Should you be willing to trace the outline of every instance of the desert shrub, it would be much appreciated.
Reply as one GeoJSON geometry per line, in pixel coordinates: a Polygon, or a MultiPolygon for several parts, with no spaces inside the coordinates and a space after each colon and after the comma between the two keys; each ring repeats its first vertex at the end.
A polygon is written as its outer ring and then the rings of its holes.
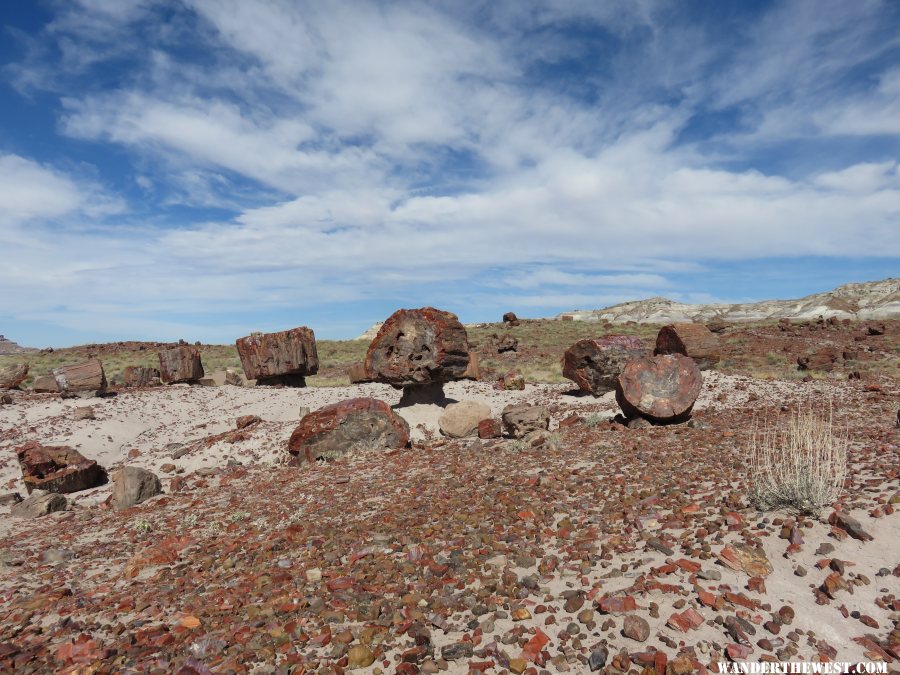
{"type": "Polygon", "coordinates": [[[834,427],[833,416],[830,406],[827,414],[815,412],[811,407],[794,412],[787,422],[777,425],[764,424],[762,430],[754,428],[750,448],[751,474],[751,502],[761,510],[784,508],[806,514],[813,515],[839,497],[847,474],[847,434],[834,427]]]}

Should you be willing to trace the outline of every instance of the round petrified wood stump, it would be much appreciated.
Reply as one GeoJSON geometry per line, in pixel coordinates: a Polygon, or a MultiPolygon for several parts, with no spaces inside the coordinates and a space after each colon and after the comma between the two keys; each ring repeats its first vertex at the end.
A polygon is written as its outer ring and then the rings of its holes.
{"type": "Polygon", "coordinates": [[[409,427],[405,420],[395,413],[385,402],[371,398],[355,398],[328,405],[305,416],[289,438],[288,451],[294,458],[291,463],[311,462],[319,458],[331,459],[353,452],[372,449],[390,450],[405,447],[409,440],[409,427]]]}
{"type": "Polygon", "coordinates": [[[674,354],[639,358],[629,362],[617,379],[616,400],[626,416],[630,418],[641,417],[656,423],[677,423],[689,418],[692,408],[701,390],[702,376],[695,362],[686,356],[674,354]]]}
{"type": "Polygon", "coordinates": [[[400,309],[388,318],[369,347],[365,363],[366,372],[371,380],[389,384],[397,388],[436,383],[442,383],[463,378],[470,363],[467,335],[465,329],[454,314],[429,307],[410,310],[400,309]]]}
{"type": "Polygon", "coordinates": [[[563,358],[563,376],[575,382],[581,390],[599,396],[615,389],[617,378],[628,361],[646,355],[647,351],[643,341],[639,337],[623,335],[612,335],[599,338],[580,340],[567,349],[563,358]]]}
{"type": "Polygon", "coordinates": [[[681,354],[694,359],[701,370],[710,369],[720,358],[720,348],[718,336],[709,330],[705,325],[697,323],[680,323],[665,326],[659,331],[656,343],[655,354],[681,354]]]}

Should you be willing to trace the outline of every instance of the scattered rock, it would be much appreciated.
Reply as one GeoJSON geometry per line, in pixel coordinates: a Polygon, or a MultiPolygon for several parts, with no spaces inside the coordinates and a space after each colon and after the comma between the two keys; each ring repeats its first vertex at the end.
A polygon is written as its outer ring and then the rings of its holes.
{"type": "Polygon", "coordinates": [[[274,333],[255,333],[237,340],[236,345],[244,372],[248,380],[256,380],[258,385],[282,384],[292,386],[305,386],[305,377],[317,373],[319,366],[315,337],[313,331],[306,327],[299,327],[288,330],[274,333]]]}
{"type": "Polygon", "coordinates": [[[295,458],[294,462],[305,461],[311,462],[319,458],[332,459],[350,453],[372,449],[391,450],[405,447],[409,441],[409,428],[407,423],[384,402],[371,398],[355,398],[329,405],[313,412],[303,418],[290,437],[287,450],[295,458]]]}
{"type": "Polygon", "coordinates": [[[161,483],[155,474],[143,468],[131,466],[126,466],[113,473],[113,489],[111,499],[111,503],[114,509],[119,510],[129,508],[162,493],[161,483]]]}
{"type": "Polygon", "coordinates": [[[443,434],[452,438],[462,438],[475,435],[481,422],[491,417],[491,409],[487,404],[477,401],[468,400],[449,405],[439,419],[439,428],[443,434]]]}
{"type": "Polygon", "coordinates": [[[12,396],[8,393],[3,393],[5,394],[0,395],[0,405],[13,405],[13,400],[12,396]]]}
{"type": "Polygon", "coordinates": [[[644,642],[649,638],[650,628],[648,622],[643,618],[633,614],[630,614],[625,616],[622,632],[624,636],[639,642],[644,642]]]}
{"type": "Polygon", "coordinates": [[[502,421],[504,430],[514,438],[521,438],[534,431],[548,429],[550,417],[549,412],[545,407],[522,404],[509,404],[502,412],[502,421]]]}
{"type": "Polygon", "coordinates": [[[502,426],[500,420],[493,418],[481,420],[478,426],[478,437],[481,439],[494,439],[502,437],[502,426]]]}
{"type": "Polygon", "coordinates": [[[694,403],[699,395],[702,384],[702,376],[695,362],[688,357],[678,354],[671,354],[634,359],[627,364],[617,380],[616,399],[627,418],[642,417],[656,423],[674,423],[686,420],[690,415],[694,403]]]}
{"type": "Polygon", "coordinates": [[[239,417],[236,421],[236,430],[244,429],[257,424],[262,421],[260,417],[256,415],[246,415],[239,417]]]}
{"type": "Polygon", "coordinates": [[[518,339],[513,336],[508,334],[505,334],[497,340],[496,346],[496,350],[498,354],[510,352],[516,352],[518,347],[518,339]]]}
{"type": "Polygon", "coordinates": [[[811,370],[829,372],[833,370],[835,363],[839,360],[840,356],[838,352],[833,348],[827,347],[803,356],[798,357],[797,362],[799,370],[811,370]]]}
{"type": "Polygon", "coordinates": [[[624,335],[612,335],[594,339],[583,339],[575,343],[566,350],[563,357],[563,376],[575,382],[581,390],[599,396],[615,389],[617,380],[625,366],[630,360],[644,356],[647,352],[644,342],[639,337],[624,335]]]}
{"type": "Polygon", "coordinates": [[[505,390],[516,390],[523,391],[525,388],[525,377],[519,371],[511,371],[498,378],[495,388],[502,391],[505,390]]]}
{"type": "Polygon", "coordinates": [[[95,420],[95,414],[93,406],[83,406],[81,407],[77,407],[74,409],[73,416],[75,420],[95,420]]]}
{"type": "Polygon", "coordinates": [[[859,522],[848,514],[842,511],[834,511],[828,518],[829,524],[840,528],[847,532],[852,538],[862,541],[870,541],[874,538],[864,530],[859,522]]]}
{"type": "Polygon", "coordinates": [[[22,501],[11,505],[10,510],[10,515],[16,517],[30,519],[41,517],[54,512],[65,510],[68,506],[68,500],[60,494],[37,489],[33,491],[29,497],[22,501]]]}
{"type": "Polygon", "coordinates": [[[195,383],[204,377],[204,370],[201,361],[200,349],[196,346],[191,346],[185,344],[159,351],[158,355],[160,366],[159,370],[162,382],[167,384],[182,383],[195,383]]]}
{"type": "Polygon", "coordinates": [[[37,489],[55,493],[68,493],[81,491],[107,483],[106,471],[96,461],[87,459],[76,450],[68,446],[43,446],[34,440],[16,449],[17,458],[22,471],[24,483],[29,493],[37,489]]]}

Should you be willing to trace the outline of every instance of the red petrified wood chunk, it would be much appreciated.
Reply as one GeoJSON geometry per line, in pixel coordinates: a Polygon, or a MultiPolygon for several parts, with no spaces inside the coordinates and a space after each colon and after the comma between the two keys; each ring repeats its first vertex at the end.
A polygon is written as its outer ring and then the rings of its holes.
{"type": "Polygon", "coordinates": [[[654,353],[658,355],[669,354],[680,354],[694,359],[701,370],[710,369],[719,359],[720,346],[718,337],[703,324],[695,323],[679,323],[662,327],[658,334],[654,353]]]}
{"type": "Polygon", "coordinates": [[[602,613],[622,613],[634,611],[638,608],[634,598],[630,596],[606,596],[599,601],[599,608],[602,613]]]}
{"type": "Polygon", "coordinates": [[[386,383],[398,388],[414,385],[449,382],[464,377],[470,362],[467,333],[465,329],[454,314],[429,307],[409,310],[401,309],[391,315],[381,328],[369,347],[365,362],[366,373],[373,380],[386,383]]]}
{"type": "Polygon", "coordinates": [[[251,380],[257,380],[259,384],[281,383],[288,384],[303,384],[302,378],[317,373],[319,365],[314,332],[306,327],[298,327],[288,330],[269,334],[257,333],[236,340],[237,348],[246,377],[251,380]]]}
{"type": "Polygon", "coordinates": [[[57,493],[70,493],[88,489],[103,484],[107,481],[106,471],[95,461],[87,459],[76,450],[67,446],[43,446],[37,442],[33,441],[19,447],[16,451],[26,488],[30,494],[35,488],[57,493]]]}
{"type": "Polygon", "coordinates": [[[394,412],[385,402],[371,398],[355,398],[326,406],[305,416],[289,438],[288,450],[296,461],[313,461],[320,458],[332,459],[354,452],[372,449],[392,450],[405,447],[409,441],[409,427],[405,420],[394,412]]]}

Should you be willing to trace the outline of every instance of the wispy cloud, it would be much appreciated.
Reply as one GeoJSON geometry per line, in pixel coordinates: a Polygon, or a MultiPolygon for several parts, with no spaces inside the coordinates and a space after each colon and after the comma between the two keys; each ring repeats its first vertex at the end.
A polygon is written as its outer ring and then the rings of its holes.
{"type": "Polygon", "coordinates": [[[0,227],[15,247],[16,263],[0,276],[17,294],[0,307],[5,318],[83,327],[119,315],[123,324],[170,338],[173,325],[204,332],[204,339],[229,339],[221,319],[252,305],[256,320],[290,323],[328,314],[333,325],[349,325],[330,310],[389,299],[413,302],[449,299],[556,310],[628,300],[627,294],[728,297],[729,290],[704,288],[686,272],[729,261],[811,256],[900,257],[900,65],[900,11],[890,2],[780,2],[701,9],[692,3],[630,2],[377,3],[210,0],[82,0],[60,5],[39,32],[10,26],[22,50],[2,71],[29,106],[51,98],[56,134],[80,156],[37,161],[23,142],[0,156],[0,227]],[[53,271],[39,276],[26,272],[39,266],[53,271]]]}

